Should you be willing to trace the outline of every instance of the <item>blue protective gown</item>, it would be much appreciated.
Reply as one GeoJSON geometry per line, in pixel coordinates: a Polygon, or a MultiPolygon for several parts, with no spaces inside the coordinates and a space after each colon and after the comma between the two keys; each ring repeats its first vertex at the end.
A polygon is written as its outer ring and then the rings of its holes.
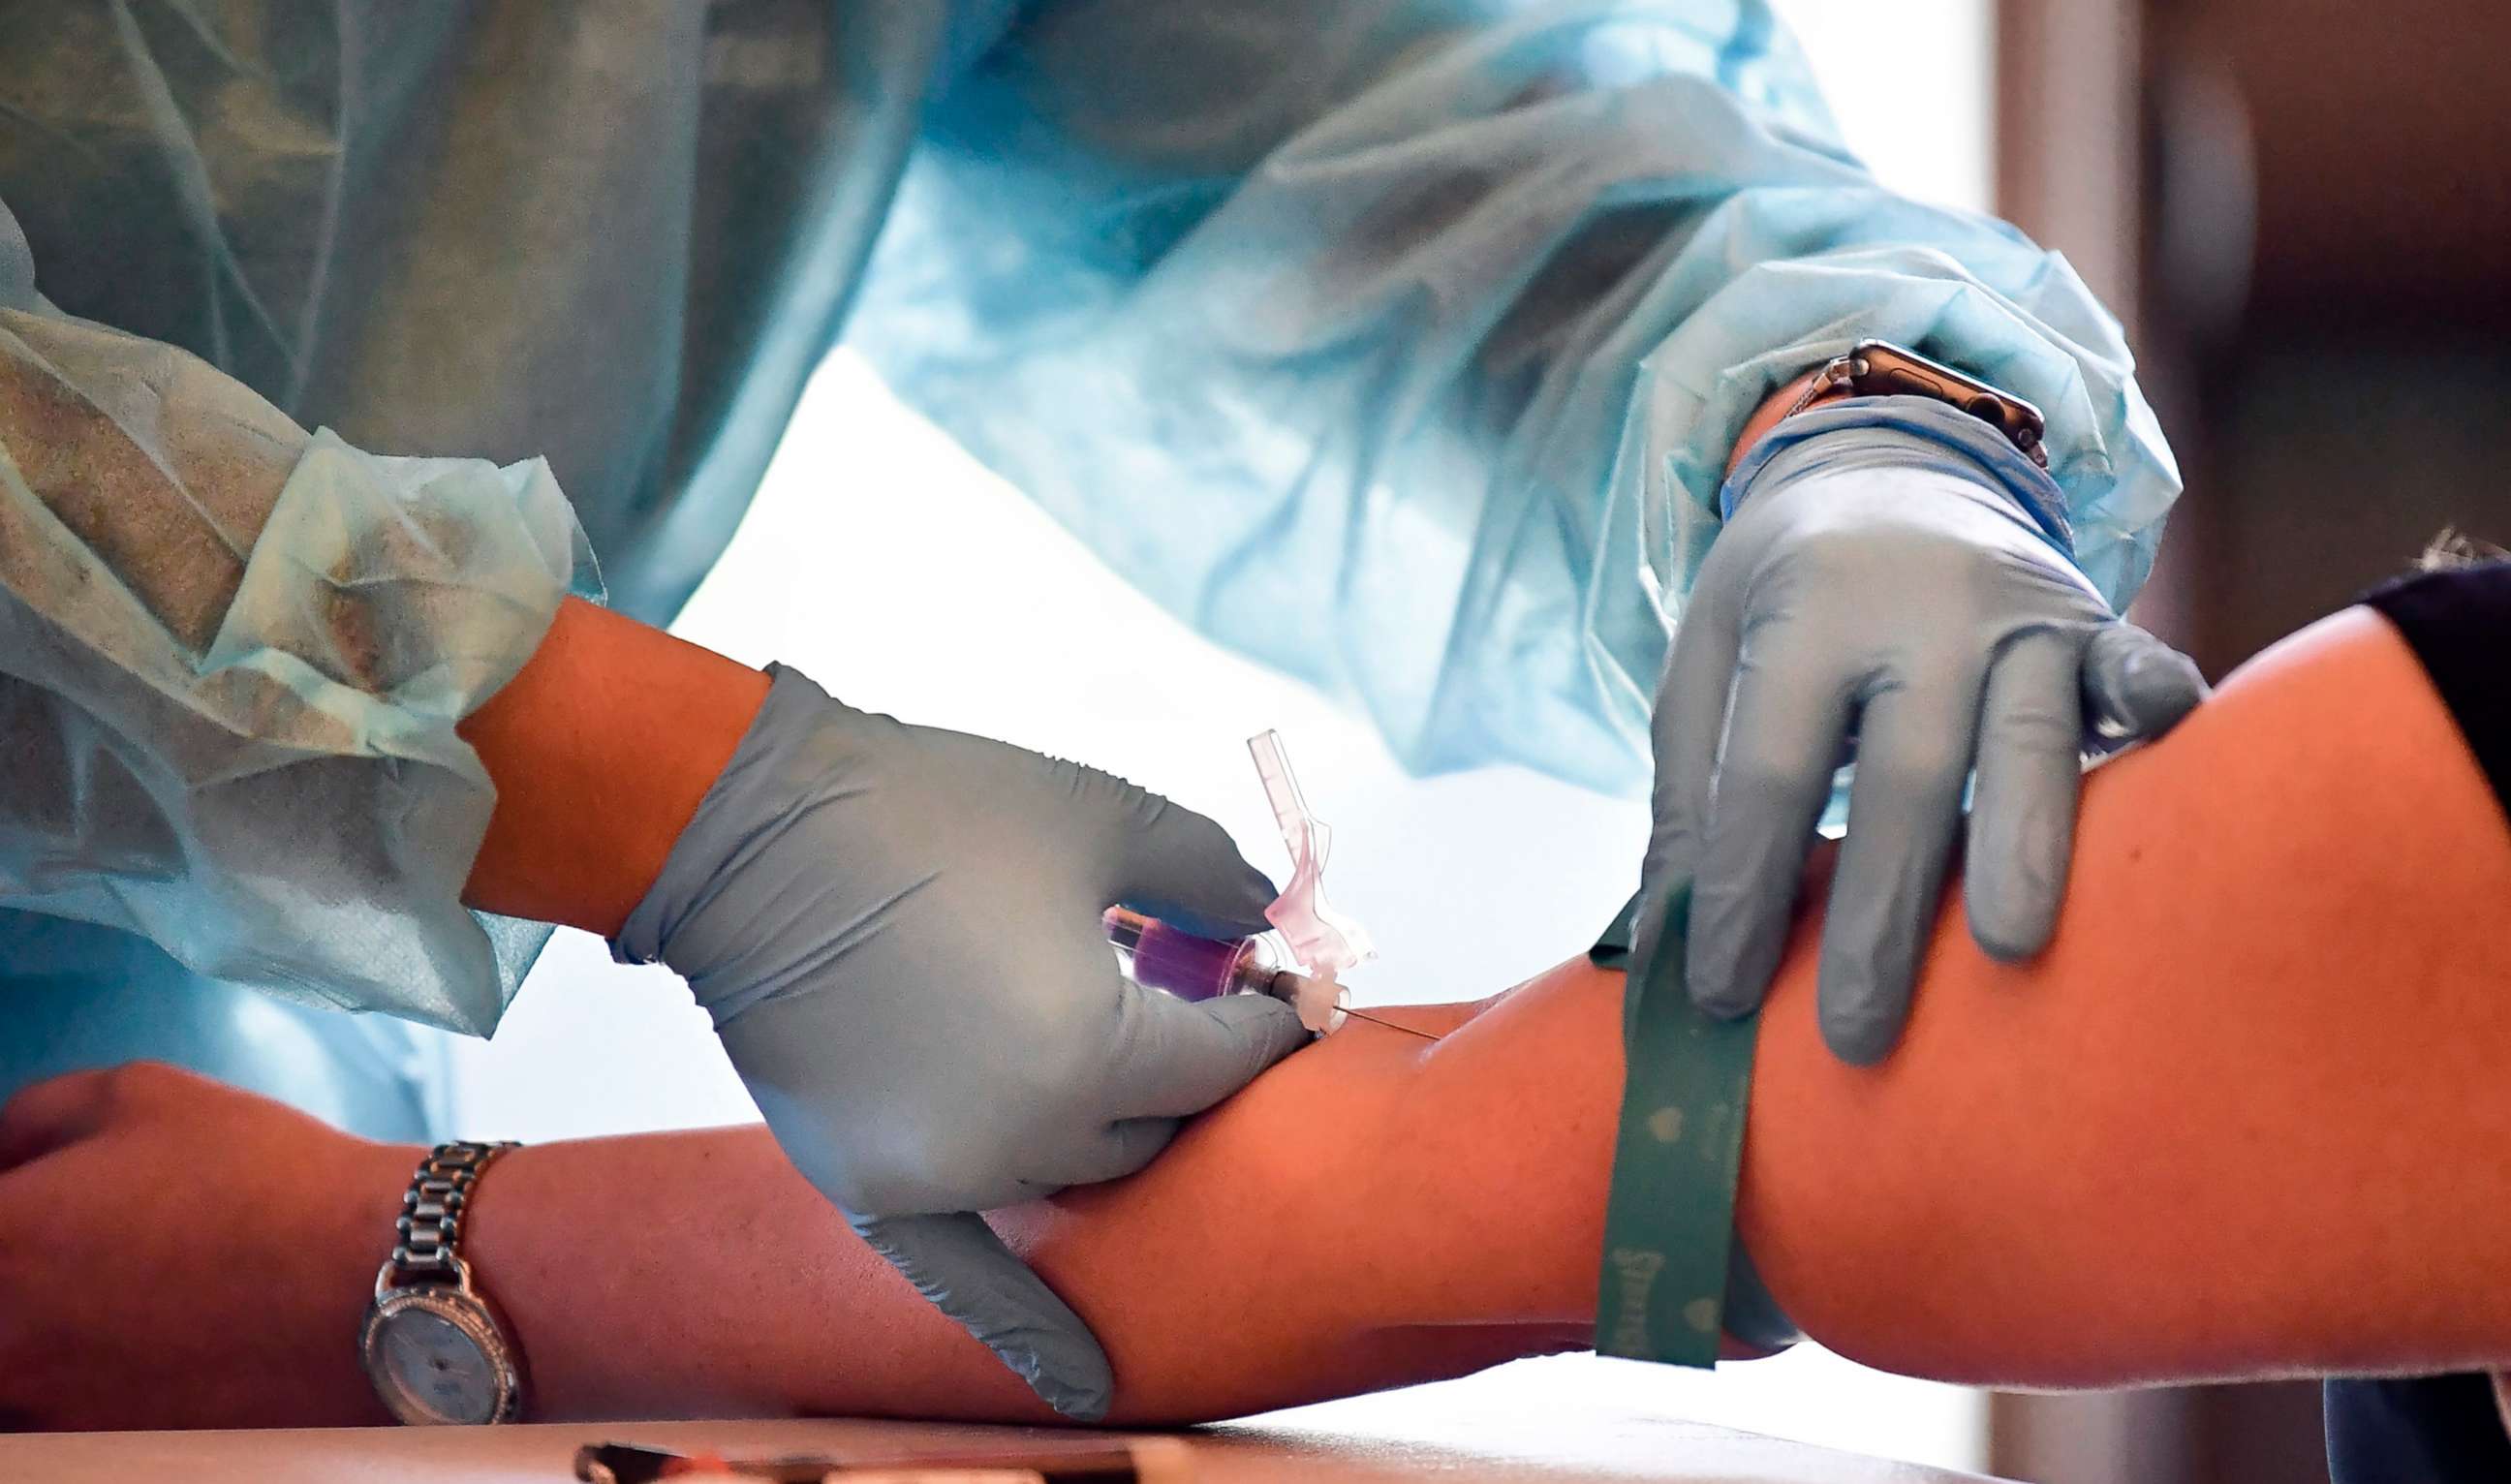
{"type": "MultiPolygon", "coordinates": [[[[1847,156],[1794,43],[1761,4],[1716,0],[734,0],[491,5],[412,0],[12,0],[0,26],[0,904],[106,925],[52,942],[46,982],[245,983],[476,1032],[493,1025],[530,944],[455,904],[493,794],[452,725],[519,669],[595,550],[616,605],[666,622],[730,538],[812,370],[843,333],[915,405],[1200,628],[1366,707],[1401,757],[1423,772],[1510,759],[1606,789],[1642,786],[1646,704],[1690,576],[1717,530],[1716,476],[1747,412],[1776,385],[1868,334],[1903,342],[2038,401],[2087,572],[2121,604],[2144,576],[2178,480],[2112,321],[2065,264],[1995,221],[1895,198],[1847,156]]],[[[0,919],[0,972],[19,974],[24,919],[0,919]]]]}

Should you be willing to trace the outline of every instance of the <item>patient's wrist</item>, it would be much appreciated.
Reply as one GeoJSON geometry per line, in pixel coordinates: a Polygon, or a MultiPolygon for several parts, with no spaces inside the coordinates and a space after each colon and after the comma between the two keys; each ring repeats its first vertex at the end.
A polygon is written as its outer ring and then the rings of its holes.
{"type": "Polygon", "coordinates": [[[411,1171],[426,1152],[426,1146],[347,1140],[338,1161],[303,1181],[309,1199],[297,1237],[304,1277],[271,1294],[272,1301],[299,1306],[304,1315],[290,1326],[319,1344],[302,1352],[307,1373],[296,1379],[311,1392],[356,1398],[362,1424],[389,1423],[391,1418],[363,1378],[356,1344],[379,1264],[390,1254],[394,1226],[411,1171]]]}
{"type": "MultiPolygon", "coordinates": [[[[356,1274],[357,1282],[346,1290],[364,1296],[371,1287],[376,1268],[390,1252],[394,1226],[411,1171],[427,1152],[427,1146],[352,1140],[335,1167],[325,1178],[307,1183],[310,1203],[303,1213],[305,1251],[327,1273],[356,1274]]],[[[359,1315],[353,1312],[338,1321],[352,1332],[359,1315]]],[[[338,1291],[335,1285],[325,1285],[326,1295],[338,1291]]]]}

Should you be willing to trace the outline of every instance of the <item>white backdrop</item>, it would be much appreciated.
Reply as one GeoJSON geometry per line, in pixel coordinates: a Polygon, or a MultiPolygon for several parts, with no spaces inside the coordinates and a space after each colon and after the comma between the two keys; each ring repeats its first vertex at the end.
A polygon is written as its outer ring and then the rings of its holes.
{"type": "MultiPolygon", "coordinates": [[[[675,631],[749,663],[793,664],[851,704],[1005,739],[1107,767],[1217,818],[1277,876],[1285,865],[1242,742],[1265,726],[1282,729],[1314,808],[1336,828],[1331,893],[1376,935],[1381,959],[1351,976],[1363,1002],[1479,997],[1580,951],[1634,887],[1644,811],[1511,769],[1421,780],[1405,778],[1364,725],[1298,685],[1212,648],[1130,590],[1041,514],[891,400],[860,361],[840,353],[815,380],[748,519],[675,631]]],[[[458,1048],[455,1108],[464,1135],[545,1139],[750,1120],[755,1115],[676,978],[660,970],[616,967],[588,935],[560,933],[492,1043],[458,1048]]],[[[1982,206],[1989,176],[1988,0],[1856,6],[1842,0],[1798,0],[1779,6],[1803,35],[1854,146],[1899,188],[1959,205],[1982,206]]],[[[1582,1356],[1521,1363],[1521,1385],[1589,1398],[1605,1391],[1642,1408],[1880,1454],[1975,1468],[1983,1463],[1985,1404],[1979,1393],[1884,1377],[1811,1349],[1706,1376],[1582,1356]]]]}

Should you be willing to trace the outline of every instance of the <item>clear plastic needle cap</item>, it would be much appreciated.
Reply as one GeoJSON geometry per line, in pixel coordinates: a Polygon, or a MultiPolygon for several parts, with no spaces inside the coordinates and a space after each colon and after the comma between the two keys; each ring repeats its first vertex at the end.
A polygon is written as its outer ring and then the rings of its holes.
{"type": "Polygon", "coordinates": [[[1291,878],[1266,914],[1267,920],[1281,932],[1297,964],[1310,974],[1330,977],[1374,956],[1374,946],[1361,925],[1333,909],[1325,896],[1322,881],[1333,831],[1308,809],[1277,731],[1267,731],[1249,740],[1249,746],[1293,864],[1291,878]]]}
{"type": "Polygon", "coordinates": [[[1358,923],[1333,909],[1325,896],[1322,879],[1331,845],[1332,830],[1308,809],[1278,733],[1269,730],[1249,740],[1249,746],[1291,860],[1291,877],[1265,916],[1286,942],[1292,958],[1303,971],[1296,1001],[1303,1024],[1322,1033],[1341,1023],[1345,993],[1335,981],[1342,970],[1375,956],[1372,942],[1358,923]]]}

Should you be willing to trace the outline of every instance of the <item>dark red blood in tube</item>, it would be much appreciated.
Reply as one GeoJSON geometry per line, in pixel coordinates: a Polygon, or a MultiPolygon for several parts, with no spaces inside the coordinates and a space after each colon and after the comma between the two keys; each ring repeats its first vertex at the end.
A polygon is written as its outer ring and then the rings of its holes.
{"type": "Polygon", "coordinates": [[[1196,1001],[1215,997],[1232,989],[1231,969],[1244,949],[1243,943],[1214,940],[1194,935],[1154,920],[1147,924],[1133,951],[1133,977],[1140,983],[1196,1001]]]}

